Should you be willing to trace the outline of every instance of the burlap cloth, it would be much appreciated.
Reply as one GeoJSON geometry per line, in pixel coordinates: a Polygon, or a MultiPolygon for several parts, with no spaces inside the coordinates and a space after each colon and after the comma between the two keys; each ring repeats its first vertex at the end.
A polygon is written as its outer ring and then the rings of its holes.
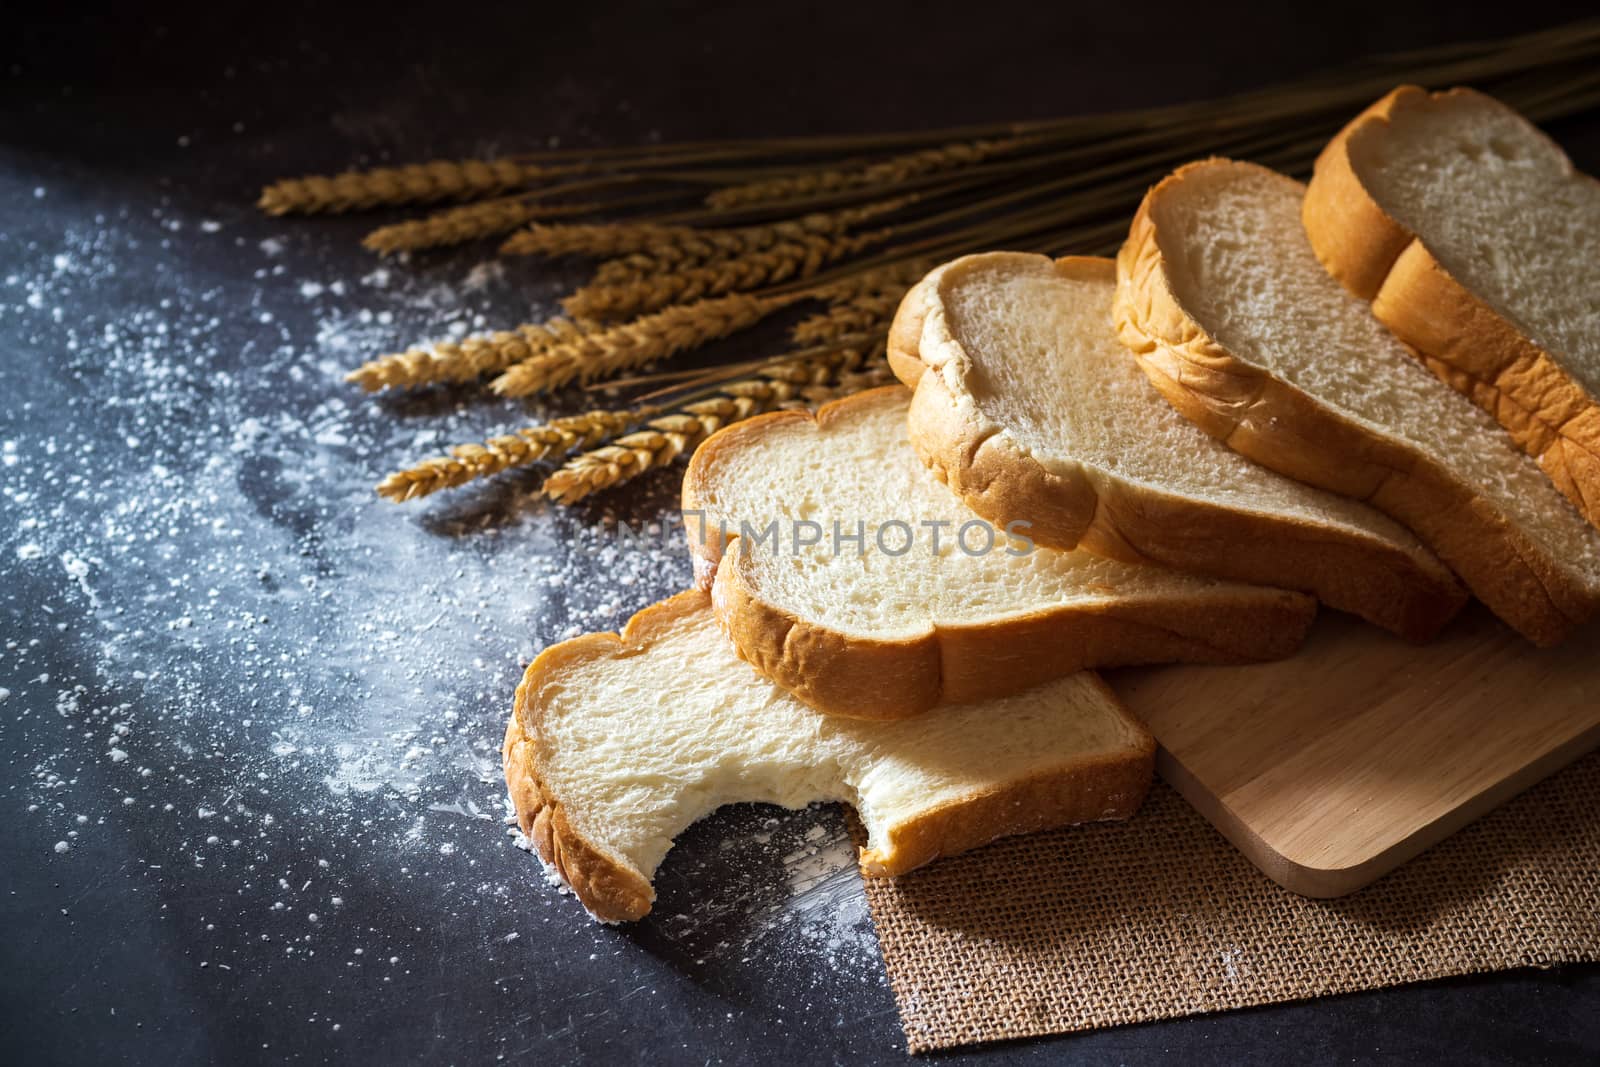
{"type": "Polygon", "coordinates": [[[1270,882],[1170,788],[1158,782],[1135,820],[1013,838],[899,879],[867,879],[867,898],[911,1053],[994,1040],[1068,1032],[1388,986],[1472,972],[1600,959],[1600,753],[1591,754],[1360,892],[1329,902],[1301,898],[1270,882]]]}

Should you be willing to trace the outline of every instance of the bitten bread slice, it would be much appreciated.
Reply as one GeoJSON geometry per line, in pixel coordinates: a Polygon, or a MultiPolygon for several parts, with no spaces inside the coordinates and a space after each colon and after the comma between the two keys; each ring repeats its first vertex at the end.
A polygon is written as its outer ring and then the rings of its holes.
{"type": "Polygon", "coordinates": [[[1126,818],[1136,811],[1151,781],[1155,742],[1096,676],[1082,672],[1010,698],[937,710],[911,723],[871,723],[819,716],[761,678],[740,661],[715,623],[706,593],[686,592],[634,615],[622,633],[582,636],[548,649],[533,662],[519,688],[503,751],[505,774],[521,828],[593,915],[607,921],[637,920],[651,910],[654,874],[680,831],[723,804],[760,801],[797,809],[818,801],[848,803],[855,808],[869,836],[859,862],[867,875],[898,875],[937,858],[975,848],[1001,836],[1088,821],[1126,818]]]}
{"type": "Polygon", "coordinates": [[[1112,558],[1299,590],[1416,641],[1429,639],[1462,605],[1466,596],[1448,569],[1405,528],[1364,504],[1306,486],[1240,456],[1177,413],[1153,387],[1116,337],[1111,310],[1117,271],[1110,259],[988,253],[965,257],[936,269],[906,296],[891,332],[890,362],[903,382],[916,388],[909,415],[909,438],[922,459],[979,514],[1000,525],[1027,519],[1033,540],[1061,550],[1081,546],[1112,558]]]}
{"type": "Polygon", "coordinates": [[[1314,612],[1314,601],[1302,595],[1015,543],[968,510],[917,458],[906,438],[909,391],[893,385],[825,405],[814,418],[806,412],[777,412],[730,426],[701,444],[686,473],[683,492],[689,538],[701,579],[714,575],[713,596],[719,618],[740,653],[767,677],[820,711],[862,718],[897,718],[922,712],[940,703],[976,701],[1015,692],[1089,667],[1152,662],[1236,662],[1284,657],[1298,647],[1314,612]]]}
{"type": "Polygon", "coordinates": [[[1496,614],[1536,643],[1553,644],[1600,607],[1600,537],[1490,417],[1429,373],[1373,316],[1367,303],[1345,291],[1318,263],[1299,220],[1303,185],[1262,167],[1213,159],[1183,167],[1146,194],[1121,253],[1115,312],[1121,334],[1156,387],[1187,417],[1252,459],[1306,482],[1368,501],[1414,530],[1496,614]]]}
{"type": "Polygon", "coordinates": [[[1322,152],[1305,199],[1302,217],[1313,247],[1328,270],[1372,305],[1376,317],[1414,348],[1435,373],[1495,416],[1591,523],[1600,526],[1600,182],[1577,171],[1559,147],[1515,111],[1487,96],[1464,88],[1432,94],[1406,86],[1392,92],[1351,122],[1322,152]]]}

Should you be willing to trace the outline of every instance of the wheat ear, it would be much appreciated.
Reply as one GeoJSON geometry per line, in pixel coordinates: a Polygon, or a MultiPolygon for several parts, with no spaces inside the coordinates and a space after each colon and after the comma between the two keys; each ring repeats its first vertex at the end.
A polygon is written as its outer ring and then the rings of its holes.
{"type": "Polygon", "coordinates": [[[841,351],[819,359],[769,367],[758,376],[724,384],[718,396],[682,406],[680,410],[649,420],[642,429],[619,438],[608,445],[575,456],[546,480],[541,491],[557,503],[571,504],[673,462],[725,426],[780,407],[814,405],[888,381],[889,370],[885,364],[859,371],[851,370],[861,359],[859,351],[841,351]]]}
{"type": "Polygon", "coordinates": [[[808,289],[808,295],[833,303],[847,302],[861,297],[891,293],[897,298],[934,268],[940,261],[931,257],[919,257],[900,260],[864,270],[808,289]]]}
{"type": "Polygon", "coordinates": [[[384,226],[370,232],[362,241],[365,247],[382,255],[453,245],[509,232],[532,220],[587,213],[598,210],[599,205],[587,203],[542,204],[535,200],[507,197],[456,207],[422,218],[384,226]]]}
{"type": "Polygon", "coordinates": [[[523,396],[554,389],[574,381],[587,382],[676,355],[748,327],[775,310],[801,298],[800,293],[777,298],[736,294],[677,306],[615,326],[586,333],[554,345],[506,370],[490,384],[493,390],[503,396],[523,396]]]}
{"type": "Polygon", "coordinates": [[[765,250],[620,285],[590,285],[582,287],[563,300],[563,308],[571,315],[594,318],[649,312],[675,303],[781,283],[790,279],[811,277],[823,266],[887,240],[892,230],[854,236],[807,235],[801,239],[781,242],[765,250]]]}
{"type": "Polygon", "coordinates": [[[488,195],[565,172],[563,168],[552,168],[506,160],[438,160],[424,163],[346,172],[331,176],[310,176],[282,180],[264,187],[257,205],[270,215],[330,213],[488,195]]]}
{"type": "Polygon", "coordinates": [[[798,345],[809,346],[836,341],[848,335],[861,333],[888,324],[898,307],[904,291],[901,286],[892,289],[864,294],[831,305],[828,309],[801,320],[790,331],[791,340],[798,345]]]}
{"type": "Polygon", "coordinates": [[[893,185],[920,176],[955,169],[1027,146],[1032,141],[1026,137],[960,142],[900,155],[878,162],[857,167],[827,169],[730,186],[707,194],[706,204],[713,209],[724,210],[849,190],[893,185]]]}
{"type": "Polygon", "coordinates": [[[389,474],[376,488],[379,495],[397,503],[415,499],[513,468],[527,465],[580,448],[590,448],[639,424],[657,413],[660,408],[646,407],[623,411],[597,410],[494,437],[481,444],[466,444],[453,447],[448,455],[428,459],[406,470],[389,474]]]}
{"type": "Polygon", "coordinates": [[[347,375],[346,380],[369,392],[392,388],[410,388],[433,383],[471,381],[530,359],[556,345],[570,342],[597,328],[594,323],[557,318],[538,324],[524,324],[508,330],[415,348],[369,361],[347,375]]]}
{"type": "Polygon", "coordinates": [[[617,257],[635,254],[688,257],[701,260],[760,251],[780,242],[812,235],[838,235],[873,218],[896,211],[912,203],[915,197],[905,196],[832,212],[819,212],[761,225],[710,229],[655,223],[620,223],[546,226],[534,225],[513,235],[500,247],[503,254],[557,256],[578,254],[600,257],[617,257]]]}
{"type": "Polygon", "coordinates": [[[650,470],[667,465],[724,426],[773,409],[798,398],[801,388],[790,383],[762,378],[729,383],[718,396],[684,405],[681,410],[653,418],[641,429],[618,438],[610,444],[575,456],[545,481],[541,491],[560,504],[572,504],[596,492],[618,485],[650,470]]]}

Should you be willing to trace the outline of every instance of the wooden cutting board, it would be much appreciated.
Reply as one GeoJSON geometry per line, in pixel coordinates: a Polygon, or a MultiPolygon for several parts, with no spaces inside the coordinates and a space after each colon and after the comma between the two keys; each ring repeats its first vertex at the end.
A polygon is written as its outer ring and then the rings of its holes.
{"type": "Polygon", "coordinates": [[[1347,616],[1324,612],[1300,654],[1282,662],[1244,667],[1177,666],[1113,671],[1107,678],[1162,744],[1157,766],[1163,776],[1269,877],[1292,891],[1312,897],[1336,897],[1361,888],[1600,743],[1600,627],[1588,626],[1557,649],[1535,649],[1474,604],[1429,646],[1412,646],[1347,616]]]}

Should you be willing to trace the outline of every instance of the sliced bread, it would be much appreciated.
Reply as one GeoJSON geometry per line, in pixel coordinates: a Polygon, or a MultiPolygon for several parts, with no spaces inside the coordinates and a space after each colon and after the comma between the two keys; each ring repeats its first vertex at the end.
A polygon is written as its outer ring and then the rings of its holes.
{"type": "Polygon", "coordinates": [[[1437,375],[1494,415],[1592,524],[1600,525],[1600,182],[1577,171],[1559,147],[1514,110],[1481,93],[1463,89],[1431,94],[1406,86],[1392,92],[1351,122],[1322,152],[1304,202],[1303,222],[1319,258],[1352,292],[1371,301],[1375,315],[1414,349],[1437,375]]]}
{"type": "Polygon", "coordinates": [[[519,824],[544,859],[595,917],[609,921],[637,920],[651,910],[654,874],[680,831],[725,803],[764,802],[796,809],[818,801],[853,805],[869,836],[859,862],[867,875],[894,875],[1004,836],[1074,823],[1128,817],[1137,809],[1151,781],[1155,742],[1095,675],[1082,672],[1010,698],[937,710],[911,723],[869,723],[817,715],[759,677],[737,657],[716,624],[705,592],[686,592],[635,615],[621,634],[586,635],[545,650],[527,669],[504,740],[504,769],[519,824]]]}
{"type": "Polygon", "coordinates": [[[916,389],[909,413],[909,437],[918,454],[975,512],[999,525],[1027,519],[1032,540],[1057,549],[1085,548],[1115,558],[1307,592],[1418,642],[1432,636],[1465,602],[1465,594],[1448,569],[1404,527],[1364,504],[1307,486],[1240,456],[1177,413],[1157,392],[1116,337],[1111,311],[1117,269],[1110,259],[990,253],[964,257],[936,269],[906,296],[891,332],[890,361],[900,379],[916,389]]]}
{"type": "Polygon", "coordinates": [[[894,718],[921,713],[941,702],[983,701],[1091,667],[1154,662],[1235,662],[1285,657],[1298,647],[1314,612],[1314,601],[1300,594],[1122,563],[1084,552],[1060,552],[1019,542],[974,515],[920,462],[907,441],[908,390],[893,385],[827,404],[814,417],[807,412],[777,412],[730,426],[701,444],[685,475],[683,494],[687,530],[701,580],[711,579],[717,615],[741,654],[770,679],[820,711],[861,718],[894,718]]]}
{"type": "Polygon", "coordinates": [[[1183,167],[1146,194],[1118,260],[1119,280],[1115,311],[1119,330],[1151,380],[1178,410],[1246,456],[1302,481],[1368,501],[1415,531],[1497,615],[1538,644],[1554,644],[1600,607],[1600,538],[1492,418],[1429,373],[1374,317],[1367,303],[1350,294],[1320,266],[1299,219],[1304,186],[1260,166],[1212,159],[1183,167]]]}

